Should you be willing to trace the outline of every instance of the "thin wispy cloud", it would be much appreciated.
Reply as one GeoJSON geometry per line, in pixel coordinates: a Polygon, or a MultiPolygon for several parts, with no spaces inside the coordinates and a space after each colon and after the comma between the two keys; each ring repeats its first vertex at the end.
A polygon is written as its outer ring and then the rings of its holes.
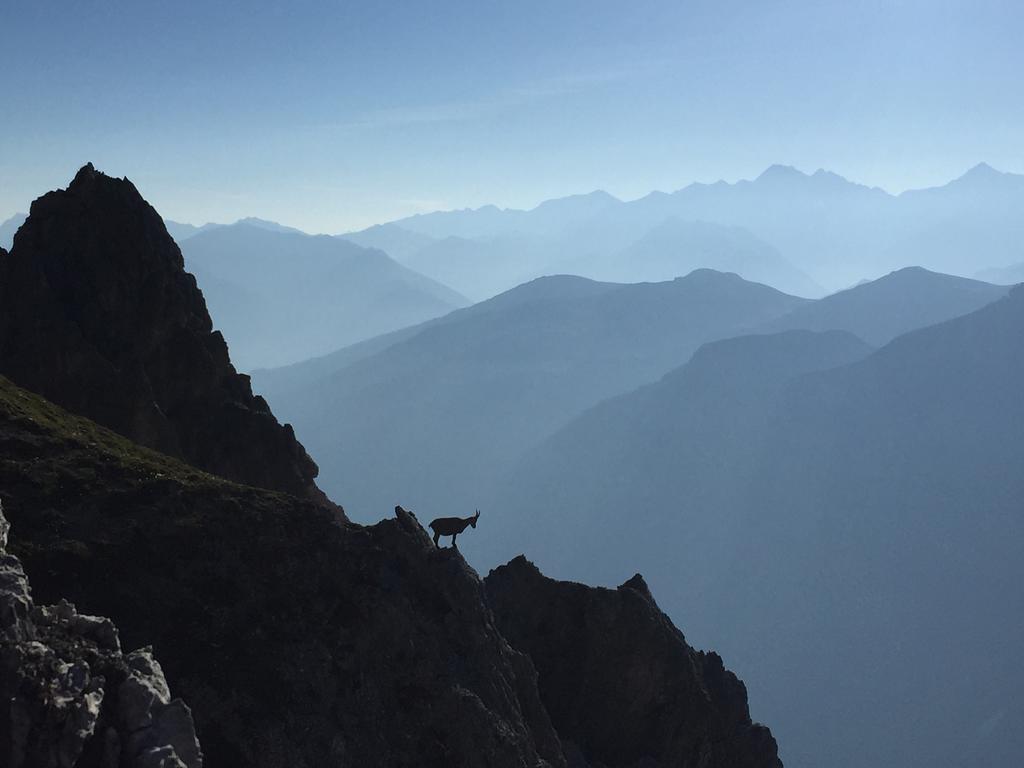
{"type": "Polygon", "coordinates": [[[472,121],[489,117],[533,103],[547,99],[561,97],[596,89],[627,79],[638,71],[635,67],[600,72],[562,75],[499,91],[489,96],[477,99],[394,106],[365,112],[351,120],[342,122],[339,127],[380,127],[472,121]]]}

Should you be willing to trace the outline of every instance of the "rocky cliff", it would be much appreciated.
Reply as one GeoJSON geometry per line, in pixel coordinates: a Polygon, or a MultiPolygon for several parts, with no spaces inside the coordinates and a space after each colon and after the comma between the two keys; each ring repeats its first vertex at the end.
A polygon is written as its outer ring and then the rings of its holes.
{"type": "Polygon", "coordinates": [[[370,528],[338,523],[330,511],[310,501],[228,482],[142,447],[0,379],[0,495],[15,529],[12,546],[32,575],[37,598],[55,602],[64,597],[87,611],[115,617],[126,646],[152,645],[175,692],[191,705],[208,766],[312,767],[330,766],[563,766],[560,744],[537,694],[535,673],[529,658],[512,648],[496,629],[479,579],[456,551],[437,549],[412,514],[403,512],[370,528]]]}
{"type": "Polygon", "coordinates": [[[184,270],[182,255],[158,215],[127,179],[113,179],[86,165],[65,190],[52,191],[35,201],[8,254],[0,253],[0,373],[56,403],[107,426],[141,444],[183,459],[205,470],[247,484],[323,499],[313,484],[318,469],[295,438],[290,426],[278,424],[264,400],[252,393],[248,378],[233,369],[223,337],[215,331],[195,279],[184,270]]]}
{"type": "Polygon", "coordinates": [[[74,605],[62,600],[55,606],[35,605],[21,562],[7,550],[9,526],[0,503],[0,767],[5,768],[202,768],[203,760],[189,708],[179,699],[173,699],[161,668],[148,647],[122,654],[118,630],[109,619],[78,613],[74,605]]]}
{"type": "Polygon", "coordinates": [[[548,579],[522,556],[488,574],[485,585],[500,629],[515,647],[529,654],[537,668],[540,696],[565,745],[571,764],[617,768],[781,768],[776,743],[766,727],[751,723],[744,684],[725,668],[718,654],[695,651],[659,608],[639,574],[614,590],[548,579]]]}

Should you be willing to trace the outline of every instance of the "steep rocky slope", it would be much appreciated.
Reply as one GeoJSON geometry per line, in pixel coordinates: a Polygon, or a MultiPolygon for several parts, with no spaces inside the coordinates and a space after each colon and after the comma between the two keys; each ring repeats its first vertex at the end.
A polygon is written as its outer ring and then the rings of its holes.
{"type": "Polygon", "coordinates": [[[536,664],[540,694],[574,764],[624,768],[698,768],[781,768],[776,744],[767,728],[751,723],[744,686],[715,653],[696,652],[660,610],[640,574],[613,590],[548,579],[521,555],[488,575],[486,586],[501,632],[518,648],[528,653],[536,664]]]}
{"type": "Polygon", "coordinates": [[[155,210],[147,204],[129,181],[107,177],[87,164],[65,190],[50,192],[34,202],[9,254],[0,256],[0,373],[56,403],[87,416],[140,443],[235,481],[301,495],[322,497],[313,483],[318,470],[287,425],[279,425],[263,398],[253,395],[247,377],[235,373],[222,336],[214,330],[195,279],[184,271],[182,256],[155,210]]]}
{"type": "Polygon", "coordinates": [[[201,768],[203,761],[190,710],[180,699],[173,699],[161,668],[148,647],[123,654],[117,629],[109,619],[78,613],[73,605],[63,600],[54,606],[35,605],[21,562],[7,551],[9,527],[0,502],[0,766],[7,768],[108,768],[201,768]]]}
{"type": "Polygon", "coordinates": [[[456,551],[437,549],[413,517],[405,511],[370,528],[337,524],[329,511],[311,502],[227,482],[135,445],[110,431],[68,413],[0,378],[0,493],[15,530],[12,547],[32,574],[37,596],[46,602],[67,598],[87,611],[115,617],[127,647],[152,644],[172,686],[193,708],[200,740],[212,766],[314,766],[341,765],[504,766],[563,765],[560,746],[536,694],[535,673],[527,657],[511,648],[495,627],[479,580],[456,551]]]}

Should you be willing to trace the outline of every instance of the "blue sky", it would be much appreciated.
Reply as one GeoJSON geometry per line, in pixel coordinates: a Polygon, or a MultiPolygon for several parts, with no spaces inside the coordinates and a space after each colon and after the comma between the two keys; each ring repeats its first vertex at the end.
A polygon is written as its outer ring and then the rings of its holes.
{"type": "Polygon", "coordinates": [[[626,199],[700,180],[751,178],[773,162],[829,170],[894,191],[944,182],[983,159],[1001,170],[1024,171],[1024,2],[923,0],[648,2],[573,1],[348,3],[336,2],[64,2],[5,0],[0,15],[0,219],[26,208],[34,196],[63,185],[86,160],[111,174],[128,176],[166,217],[197,223],[260,215],[312,231],[338,232],[425,210],[486,204],[529,208],[543,199],[601,188],[626,199]]]}

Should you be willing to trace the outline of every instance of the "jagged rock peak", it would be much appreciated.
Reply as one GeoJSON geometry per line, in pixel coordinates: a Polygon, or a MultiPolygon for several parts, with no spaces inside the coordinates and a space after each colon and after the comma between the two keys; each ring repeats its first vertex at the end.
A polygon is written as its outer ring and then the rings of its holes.
{"type": "Polygon", "coordinates": [[[656,605],[642,577],[636,575],[615,590],[549,579],[522,556],[491,572],[486,579],[487,595],[501,632],[515,648],[528,654],[536,667],[541,698],[562,741],[570,765],[630,768],[640,765],[657,768],[781,768],[775,741],[768,728],[750,722],[745,685],[725,668],[718,654],[695,651],[656,605]]]}
{"type": "Polygon", "coordinates": [[[86,183],[90,180],[96,178],[99,174],[91,162],[87,162],[77,173],[69,186],[69,190],[86,183]]]}
{"type": "Polygon", "coordinates": [[[654,599],[649,587],[641,574],[637,573],[628,580],[618,587],[619,590],[628,589],[640,594],[653,603],[654,599]]]}
{"type": "Polygon", "coordinates": [[[117,766],[124,768],[202,768],[203,758],[189,707],[179,699],[173,699],[162,670],[149,647],[122,654],[117,630],[109,619],[81,614],[64,599],[54,606],[35,606],[20,560],[6,551],[9,527],[0,502],[0,765],[46,768],[117,766]]]}
{"type": "Polygon", "coordinates": [[[248,377],[234,371],[223,337],[214,329],[201,292],[158,213],[144,200],[130,180],[109,177],[88,164],[81,168],[67,189],[50,192],[34,201],[9,255],[0,258],[0,371],[14,382],[145,445],[235,481],[327,501],[313,484],[318,470],[289,427],[278,423],[264,400],[252,393],[248,377]]]}

